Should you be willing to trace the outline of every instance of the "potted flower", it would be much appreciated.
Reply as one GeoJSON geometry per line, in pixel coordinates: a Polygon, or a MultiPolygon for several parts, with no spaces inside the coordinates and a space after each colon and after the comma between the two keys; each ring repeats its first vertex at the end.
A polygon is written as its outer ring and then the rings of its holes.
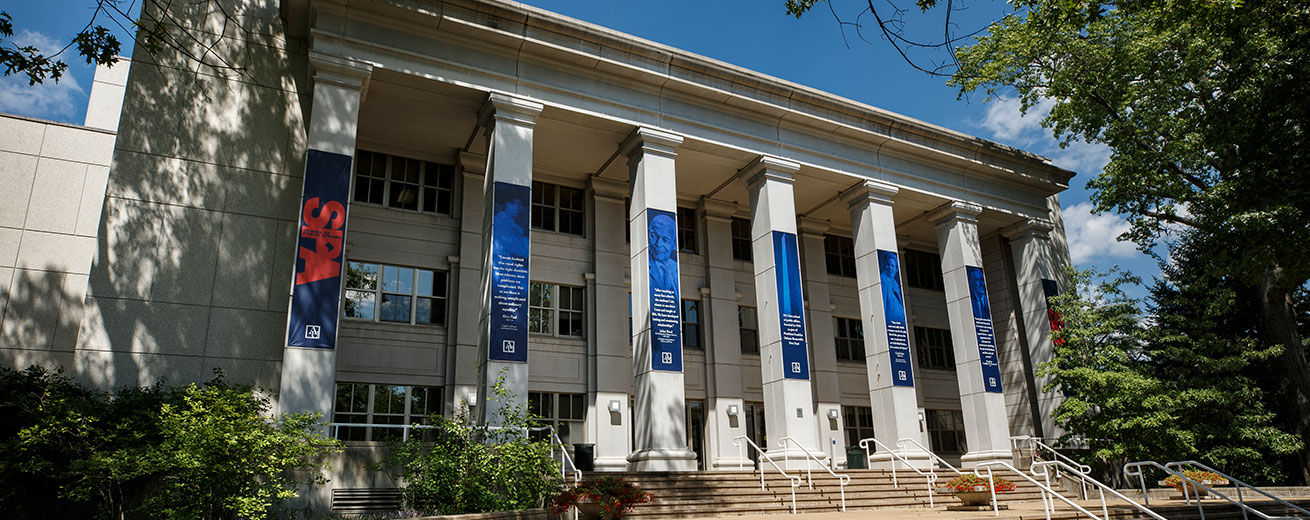
{"type": "Polygon", "coordinates": [[[550,508],[553,513],[560,514],[567,512],[570,508],[577,507],[579,511],[581,520],[611,520],[618,519],[638,504],[649,502],[653,498],[651,494],[641,491],[637,485],[612,476],[583,479],[574,486],[566,488],[550,500],[550,508]]]}
{"type": "Polygon", "coordinates": [[[968,506],[985,505],[990,502],[992,489],[997,493],[1004,493],[1012,491],[1016,488],[1015,484],[1001,477],[993,477],[992,482],[986,479],[971,473],[967,473],[958,476],[946,482],[938,489],[941,494],[952,494],[959,498],[964,505],[968,506]],[[988,484],[994,484],[994,488],[990,489],[988,484]]]}
{"type": "Polygon", "coordinates": [[[1191,481],[1187,481],[1176,475],[1171,475],[1164,480],[1160,482],[1162,485],[1172,487],[1181,493],[1184,493],[1184,486],[1186,486],[1186,496],[1199,497],[1208,493],[1198,490],[1194,481],[1209,487],[1222,486],[1228,485],[1229,481],[1216,473],[1207,471],[1188,469],[1184,469],[1181,473],[1191,481]]]}

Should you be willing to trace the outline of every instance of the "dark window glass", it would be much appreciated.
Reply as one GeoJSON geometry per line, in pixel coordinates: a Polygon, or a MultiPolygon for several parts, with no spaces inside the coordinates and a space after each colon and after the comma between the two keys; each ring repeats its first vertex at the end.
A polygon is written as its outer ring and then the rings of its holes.
{"type": "MultiPolygon", "coordinates": [[[[847,446],[858,447],[860,440],[874,437],[872,407],[854,406],[843,406],[842,410],[844,431],[847,437],[847,446]]],[[[871,446],[870,452],[875,451],[875,446],[871,446]]]]}
{"type": "Polygon", "coordinates": [[[453,201],[454,166],[440,164],[357,149],[355,164],[354,201],[383,205],[391,208],[436,213],[447,215],[451,214],[453,201]]]}
{"type": "Polygon", "coordinates": [[[854,244],[852,239],[833,235],[826,235],[824,241],[826,265],[828,274],[850,277],[856,277],[855,265],[854,244]]]}
{"type": "Polygon", "coordinates": [[[532,228],[576,235],[585,237],[585,199],[583,190],[541,182],[532,182],[532,228]]]}
{"type": "Polygon", "coordinates": [[[915,326],[914,331],[918,361],[921,368],[928,368],[955,371],[956,367],[950,330],[915,326]]]}
{"type": "Polygon", "coordinates": [[[759,344],[757,310],[755,307],[739,306],[739,326],[741,349],[743,353],[759,354],[759,344]]]}
{"type": "Polygon", "coordinates": [[[399,157],[392,157],[391,163],[388,207],[411,210],[418,210],[420,179],[421,181],[420,161],[399,157]]]}
{"type": "Polygon", "coordinates": [[[864,338],[861,321],[857,319],[843,318],[837,317],[835,321],[835,330],[836,356],[839,361],[865,362],[864,338]]]}
{"type": "Polygon", "coordinates": [[[685,299],[682,302],[682,331],[683,347],[691,349],[696,349],[700,350],[704,348],[701,335],[701,324],[700,301],[685,299]]]}
{"type": "Polygon", "coordinates": [[[957,410],[939,410],[927,409],[925,413],[926,427],[930,443],[929,448],[936,453],[967,453],[967,446],[962,412],[957,410]]]}
{"type": "Polygon", "coordinates": [[[698,223],[695,210],[688,208],[678,208],[677,213],[678,237],[678,243],[680,251],[685,253],[698,254],[698,223]]]}
{"type": "Polygon", "coordinates": [[[734,217],[731,222],[731,235],[733,256],[734,260],[745,261],[752,261],[753,257],[751,239],[751,225],[750,220],[741,218],[734,217]]]}
{"type": "Polygon", "coordinates": [[[904,257],[905,269],[908,286],[912,287],[937,291],[945,290],[942,274],[940,257],[935,253],[906,249],[904,257]]]}
{"type": "Polygon", "coordinates": [[[355,160],[355,172],[354,201],[375,204],[383,204],[385,193],[386,171],[386,159],[385,155],[364,151],[358,151],[355,160]]]}

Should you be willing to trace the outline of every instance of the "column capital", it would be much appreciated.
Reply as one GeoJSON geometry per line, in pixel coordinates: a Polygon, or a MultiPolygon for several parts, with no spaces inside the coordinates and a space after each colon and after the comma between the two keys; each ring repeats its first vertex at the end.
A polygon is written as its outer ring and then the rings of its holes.
{"type": "Polygon", "coordinates": [[[830,229],[831,225],[828,221],[807,217],[799,217],[797,226],[799,231],[802,236],[812,236],[822,238],[830,229]]]}
{"type": "Polygon", "coordinates": [[[460,151],[458,155],[457,160],[458,166],[462,169],[465,176],[485,176],[486,166],[486,155],[460,151]]]}
{"type": "Polygon", "coordinates": [[[620,154],[633,159],[640,153],[648,153],[661,155],[669,157],[676,157],[676,150],[683,142],[683,136],[647,127],[638,127],[628,136],[620,146],[620,154]]]}
{"type": "Polygon", "coordinates": [[[840,193],[842,200],[846,202],[849,208],[854,208],[862,204],[870,202],[888,205],[893,205],[892,197],[899,193],[899,188],[893,185],[873,180],[866,180],[840,193]]]}
{"type": "Polygon", "coordinates": [[[372,64],[352,59],[311,50],[308,55],[311,74],[316,84],[329,84],[360,91],[362,97],[368,86],[373,68],[372,64]]]}
{"type": "Polygon", "coordinates": [[[715,219],[729,222],[736,212],[737,208],[735,203],[702,197],[698,203],[697,209],[705,214],[707,219],[715,219]]]}
{"type": "Polygon", "coordinates": [[[495,121],[502,121],[530,127],[535,125],[535,121],[544,108],[542,104],[523,98],[494,92],[489,95],[480,112],[479,117],[479,124],[490,131],[495,121]]]}
{"type": "Polygon", "coordinates": [[[1049,221],[1045,219],[1029,218],[1007,227],[1001,230],[1001,235],[1008,239],[1018,242],[1035,239],[1048,239],[1050,233],[1054,228],[1053,224],[1049,221]]]}
{"type": "Polygon", "coordinates": [[[593,176],[588,179],[588,187],[593,191],[593,196],[599,199],[605,199],[622,203],[628,195],[628,183],[621,181],[593,176]]]}
{"type": "Polygon", "coordinates": [[[977,217],[983,211],[981,206],[970,202],[962,201],[952,201],[935,209],[928,213],[927,218],[936,227],[941,227],[955,221],[960,221],[972,223],[977,223],[977,217]]]}
{"type": "Polygon", "coordinates": [[[772,180],[789,184],[794,184],[794,174],[799,171],[800,164],[774,156],[761,155],[740,170],[738,176],[746,180],[748,185],[752,187],[767,180],[772,180]]]}

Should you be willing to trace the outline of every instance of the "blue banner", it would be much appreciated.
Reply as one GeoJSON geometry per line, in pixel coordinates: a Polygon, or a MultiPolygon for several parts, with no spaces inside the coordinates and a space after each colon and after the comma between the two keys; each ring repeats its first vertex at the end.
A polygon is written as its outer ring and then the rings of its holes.
{"type": "Polygon", "coordinates": [[[804,318],[804,306],[802,293],[797,240],[795,234],[774,230],[772,234],[781,336],[781,351],[784,377],[792,379],[809,380],[808,358],[804,318]]]}
{"type": "Polygon", "coordinates": [[[984,387],[985,391],[998,393],[1002,392],[999,363],[985,279],[981,268],[972,266],[966,266],[970,298],[979,353],[984,387]]]}
{"type": "Polygon", "coordinates": [[[501,182],[495,182],[493,188],[493,204],[490,259],[490,298],[488,359],[493,361],[528,362],[528,314],[531,187],[501,182]]]}
{"type": "Polygon", "coordinates": [[[899,277],[899,263],[897,254],[893,251],[877,250],[883,306],[889,349],[892,384],[896,386],[914,387],[914,382],[908,331],[904,305],[904,299],[899,277]]]}
{"type": "Polygon", "coordinates": [[[653,370],[682,372],[682,355],[677,232],[676,216],[673,212],[647,208],[648,240],[647,252],[649,273],[650,331],[650,346],[653,370]]]}
{"type": "Polygon", "coordinates": [[[350,187],[352,156],[310,149],[307,154],[298,238],[298,251],[288,330],[288,345],[296,347],[335,348],[342,282],[342,262],[350,187]]]}

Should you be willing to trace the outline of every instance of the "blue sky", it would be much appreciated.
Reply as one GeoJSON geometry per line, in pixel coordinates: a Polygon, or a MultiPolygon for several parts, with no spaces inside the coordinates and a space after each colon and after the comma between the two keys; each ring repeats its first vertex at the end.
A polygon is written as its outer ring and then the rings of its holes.
{"type": "MultiPolygon", "coordinates": [[[[1148,280],[1159,272],[1153,260],[1138,252],[1134,245],[1113,240],[1128,224],[1113,214],[1092,215],[1085,183],[1102,169],[1110,154],[1103,146],[1076,143],[1063,150],[1039,123],[1045,105],[1021,117],[1016,100],[1008,98],[986,100],[977,93],[963,99],[941,79],[912,69],[877,35],[866,31],[867,43],[849,29],[845,35],[824,5],[799,20],[785,14],[782,0],[670,0],[641,2],[606,0],[527,0],[528,4],[792,81],[952,129],[998,141],[1052,158],[1059,165],[1079,173],[1062,199],[1074,263],[1083,267],[1121,265],[1148,280]]],[[[59,83],[28,87],[25,77],[0,77],[0,111],[70,123],[83,122],[93,71],[79,56],[68,55],[69,72],[59,83]]],[[[43,0],[0,7],[13,17],[16,43],[35,45],[46,51],[62,47],[91,17],[94,0],[43,0]]],[[[1003,1],[980,1],[967,4],[968,9],[953,16],[960,31],[969,32],[1000,16],[1003,1]]],[[[939,32],[941,19],[909,19],[913,26],[939,32]]],[[[837,0],[836,7],[841,15],[854,15],[848,9],[863,3],[837,0]]]]}

